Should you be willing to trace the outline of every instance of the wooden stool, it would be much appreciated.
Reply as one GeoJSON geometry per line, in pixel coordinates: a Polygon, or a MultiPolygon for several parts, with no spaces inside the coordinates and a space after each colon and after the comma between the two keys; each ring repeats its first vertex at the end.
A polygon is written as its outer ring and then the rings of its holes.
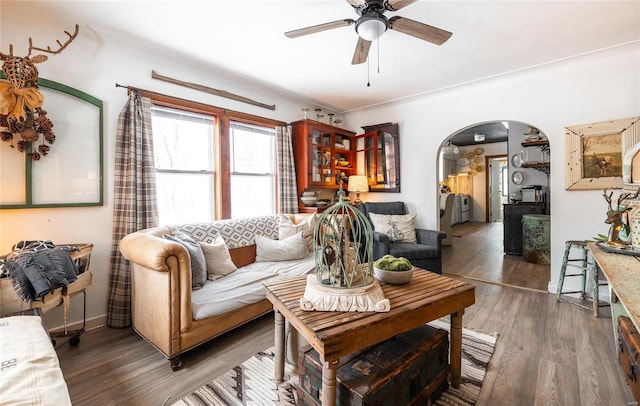
{"type": "MultiPolygon", "coordinates": [[[[570,240],[565,242],[565,248],[561,270],[556,295],[556,301],[560,303],[561,295],[579,293],[582,300],[587,299],[586,286],[587,275],[591,276],[592,288],[593,312],[595,317],[598,317],[599,307],[607,306],[610,304],[599,304],[599,287],[607,285],[607,281],[600,281],[598,277],[599,267],[596,263],[589,263],[588,258],[588,252],[587,243],[583,241],[570,240]],[[563,291],[563,285],[565,277],[576,277],[581,276],[581,289],[577,291],[563,291]],[[570,258],[571,249],[582,250],[579,257],[570,258]],[[579,273],[566,274],[567,267],[574,267],[580,269],[579,273]]],[[[588,307],[577,305],[584,308],[588,307]]]]}

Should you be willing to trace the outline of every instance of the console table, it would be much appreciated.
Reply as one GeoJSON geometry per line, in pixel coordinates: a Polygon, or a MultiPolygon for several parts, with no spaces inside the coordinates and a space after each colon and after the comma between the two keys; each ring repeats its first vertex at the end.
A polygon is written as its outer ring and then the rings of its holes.
{"type": "Polygon", "coordinates": [[[640,331],[640,259],[636,256],[607,252],[602,249],[595,243],[589,243],[588,247],[598,265],[609,282],[611,308],[615,342],[617,343],[617,333],[616,324],[618,315],[623,314],[627,315],[632,321],[635,327],[640,331]]]}
{"type": "Polygon", "coordinates": [[[304,293],[307,276],[284,279],[266,284],[267,298],[273,303],[275,314],[275,381],[281,383],[283,379],[284,365],[285,319],[301,334],[318,353],[322,361],[322,406],[333,406],[336,402],[336,373],[341,357],[366,348],[431,321],[451,314],[450,343],[451,384],[456,388],[460,385],[462,344],[462,317],[465,308],[475,303],[475,286],[467,283],[420,269],[415,269],[411,282],[405,285],[391,285],[380,283],[384,294],[391,304],[391,310],[387,312],[335,312],[305,311],[300,309],[299,302],[304,293]]]}

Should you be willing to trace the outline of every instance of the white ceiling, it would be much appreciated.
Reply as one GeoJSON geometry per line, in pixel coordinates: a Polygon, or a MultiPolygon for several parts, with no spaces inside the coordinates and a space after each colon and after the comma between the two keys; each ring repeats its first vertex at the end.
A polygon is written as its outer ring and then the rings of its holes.
{"type": "Polygon", "coordinates": [[[440,47],[392,30],[385,33],[377,44],[373,43],[370,54],[370,64],[350,65],[357,39],[353,25],[294,39],[287,39],[283,33],[290,30],[346,18],[358,18],[353,9],[345,0],[224,0],[200,1],[48,1],[31,3],[35,7],[59,14],[82,25],[149,42],[158,47],[165,47],[176,55],[186,54],[222,73],[233,75],[257,84],[290,92],[326,108],[344,112],[471,82],[634,41],[640,41],[640,1],[418,1],[397,12],[387,12],[385,16],[399,15],[454,32],[449,40],[440,47]],[[371,86],[367,87],[367,68],[369,72],[371,86]]]}

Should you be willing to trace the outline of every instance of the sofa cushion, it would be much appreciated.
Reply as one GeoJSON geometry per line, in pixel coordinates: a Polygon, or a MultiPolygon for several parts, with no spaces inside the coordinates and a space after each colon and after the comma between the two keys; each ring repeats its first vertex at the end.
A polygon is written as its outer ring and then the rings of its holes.
{"type": "Polygon", "coordinates": [[[189,254],[191,263],[192,283],[192,290],[200,289],[204,284],[207,278],[206,262],[200,245],[185,233],[175,230],[172,235],[168,234],[163,235],[164,238],[178,243],[184,246],[187,250],[189,254]]]}
{"type": "Polygon", "coordinates": [[[256,248],[256,262],[282,261],[300,259],[306,257],[308,253],[308,249],[303,237],[302,232],[298,232],[298,233],[283,240],[275,240],[257,235],[255,236],[256,248]]]}
{"type": "Polygon", "coordinates": [[[316,216],[310,216],[306,217],[297,224],[294,224],[288,215],[283,215],[280,217],[279,230],[279,240],[283,240],[296,234],[302,231],[302,234],[309,251],[313,250],[313,235],[316,216]]]}
{"type": "Polygon", "coordinates": [[[270,262],[255,262],[249,265],[239,268],[228,277],[206,282],[203,288],[192,293],[192,312],[194,321],[215,316],[240,309],[245,306],[264,300],[266,296],[265,283],[284,278],[305,275],[313,271],[315,264],[313,253],[307,253],[307,257],[290,261],[270,262]]]}
{"type": "Polygon", "coordinates": [[[369,217],[374,227],[374,231],[380,232],[387,235],[392,242],[399,242],[416,243],[417,241],[415,230],[415,222],[416,214],[394,215],[388,215],[369,212],[369,217]]]}
{"type": "Polygon", "coordinates": [[[237,268],[232,260],[227,246],[223,238],[219,234],[211,244],[201,243],[200,245],[206,262],[207,278],[209,280],[215,280],[234,272],[237,268]]]}

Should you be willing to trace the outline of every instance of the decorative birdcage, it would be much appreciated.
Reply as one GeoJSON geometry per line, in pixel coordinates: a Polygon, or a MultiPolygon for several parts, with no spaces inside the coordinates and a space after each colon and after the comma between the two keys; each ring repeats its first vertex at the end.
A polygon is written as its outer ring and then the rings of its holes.
{"type": "Polygon", "coordinates": [[[304,297],[300,301],[302,310],[337,311],[389,311],[390,306],[374,276],[373,267],[373,232],[369,221],[358,209],[344,201],[344,193],[341,187],[338,193],[338,202],[323,212],[317,220],[314,229],[315,274],[308,276],[304,297]]]}

